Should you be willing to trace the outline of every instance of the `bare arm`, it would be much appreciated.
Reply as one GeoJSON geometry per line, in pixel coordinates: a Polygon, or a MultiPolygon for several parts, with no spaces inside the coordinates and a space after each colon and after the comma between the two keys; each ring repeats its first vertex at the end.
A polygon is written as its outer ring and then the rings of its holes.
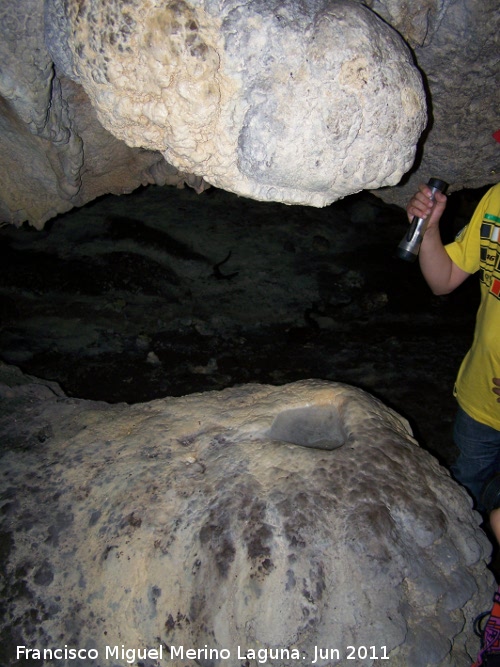
{"type": "Polygon", "coordinates": [[[500,509],[494,509],[490,514],[490,525],[494,533],[497,540],[500,545],[500,509]]]}
{"type": "Polygon", "coordinates": [[[434,294],[441,295],[450,293],[464,281],[470,274],[459,268],[451,259],[447,253],[441,240],[439,228],[439,221],[445,209],[447,200],[446,196],[439,191],[434,194],[434,203],[431,199],[431,191],[427,185],[421,184],[418,191],[410,201],[407,207],[407,212],[410,222],[414,216],[429,219],[419,252],[419,261],[423,276],[434,294]]]}

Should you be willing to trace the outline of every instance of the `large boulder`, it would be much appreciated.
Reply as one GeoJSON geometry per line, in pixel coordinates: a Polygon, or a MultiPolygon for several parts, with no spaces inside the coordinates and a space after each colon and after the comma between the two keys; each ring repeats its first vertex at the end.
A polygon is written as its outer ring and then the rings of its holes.
{"type": "Polygon", "coordinates": [[[426,104],[421,76],[402,37],[375,13],[360,3],[343,0],[316,0],[312,2],[215,2],[211,0],[158,2],[93,0],[83,3],[58,0],[29,0],[21,16],[15,2],[4,3],[0,52],[4,64],[0,84],[4,110],[0,140],[9,167],[0,184],[2,218],[18,223],[27,218],[38,227],[51,215],[95,196],[97,191],[116,191],[121,177],[123,192],[148,182],[181,182],[191,179],[199,191],[208,183],[257,199],[322,206],[361,189],[395,185],[413,164],[417,143],[426,122],[426,104]],[[124,144],[115,148],[116,138],[124,144]]]}
{"type": "Polygon", "coordinates": [[[162,664],[161,659],[184,665],[262,664],[282,667],[303,664],[331,665],[348,660],[354,666],[389,658],[393,667],[468,666],[478,647],[471,620],[489,606],[495,583],[484,562],[490,550],[466,495],[432,456],[418,447],[405,420],[363,391],[332,382],[304,381],[280,387],[252,385],[129,406],[67,399],[56,385],[27,378],[11,367],[1,366],[0,433],[2,443],[1,520],[5,613],[1,622],[1,664],[43,656],[44,649],[80,650],[80,664],[162,664]]]}
{"type": "Polygon", "coordinates": [[[311,2],[216,2],[211,1],[131,2],[121,9],[103,0],[68,7],[59,0],[47,0],[47,42],[58,69],[82,85],[105,128],[129,145],[160,151],[167,161],[183,171],[200,175],[212,184],[253,198],[321,206],[363,188],[396,184],[413,163],[416,145],[426,119],[422,80],[401,37],[375,14],[362,5],[346,0],[326,0],[311,2]]]}

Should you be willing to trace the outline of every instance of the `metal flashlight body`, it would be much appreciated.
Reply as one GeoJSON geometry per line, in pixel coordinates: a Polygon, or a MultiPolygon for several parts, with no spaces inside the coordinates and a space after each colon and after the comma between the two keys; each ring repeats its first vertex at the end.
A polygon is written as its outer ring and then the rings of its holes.
{"type": "MultiPolygon", "coordinates": [[[[417,258],[427,225],[427,219],[415,217],[412,220],[407,232],[401,241],[396,251],[396,256],[401,259],[412,262],[417,258]]],[[[426,183],[431,190],[431,201],[433,201],[435,193],[438,191],[445,193],[448,186],[443,180],[432,178],[426,183]]]]}

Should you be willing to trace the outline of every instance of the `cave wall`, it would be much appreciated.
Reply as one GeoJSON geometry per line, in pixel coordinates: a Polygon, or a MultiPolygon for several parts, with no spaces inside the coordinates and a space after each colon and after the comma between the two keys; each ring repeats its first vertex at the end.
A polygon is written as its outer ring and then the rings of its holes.
{"type": "Polygon", "coordinates": [[[450,182],[453,189],[481,186],[498,180],[498,146],[491,136],[498,122],[498,9],[496,0],[430,0],[412,8],[400,0],[373,1],[315,0],[307,3],[253,0],[242,8],[236,0],[151,3],[132,0],[125,5],[96,0],[83,4],[61,0],[24,0],[22,13],[12,0],[0,7],[0,150],[3,158],[0,173],[0,221],[20,224],[26,220],[40,229],[48,219],[105,193],[127,193],[144,183],[190,185],[201,192],[209,183],[251,198],[322,206],[358,190],[371,189],[388,201],[403,204],[417,182],[436,175],[450,182]]]}
{"type": "Polygon", "coordinates": [[[473,1],[469,0],[429,0],[412,5],[400,0],[369,0],[365,3],[392,25],[405,39],[412,49],[418,66],[423,75],[427,93],[429,120],[421,139],[415,165],[398,187],[374,193],[386,200],[403,206],[419,183],[433,176],[442,178],[451,184],[449,192],[467,188],[477,188],[500,181],[500,150],[492,135],[500,126],[499,108],[500,102],[499,32],[500,26],[500,14],[498,0],[473,1]]]}

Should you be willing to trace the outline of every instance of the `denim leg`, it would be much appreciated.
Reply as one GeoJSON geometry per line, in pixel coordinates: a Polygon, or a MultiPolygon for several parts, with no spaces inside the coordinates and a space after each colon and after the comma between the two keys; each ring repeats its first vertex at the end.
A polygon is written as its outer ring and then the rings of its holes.
{"type": "Polygon", "coordinates": [[[480,505],[480,495],[484,484],[489,477],[496,472],[500,472],[500,431],[476,421],[459,407],[454,426],[454,441],[459,450],[458,458],[451,467],[451,471],[457,481],[467,488],[474,498],[479,510],[483,509],[480,505]]]}

